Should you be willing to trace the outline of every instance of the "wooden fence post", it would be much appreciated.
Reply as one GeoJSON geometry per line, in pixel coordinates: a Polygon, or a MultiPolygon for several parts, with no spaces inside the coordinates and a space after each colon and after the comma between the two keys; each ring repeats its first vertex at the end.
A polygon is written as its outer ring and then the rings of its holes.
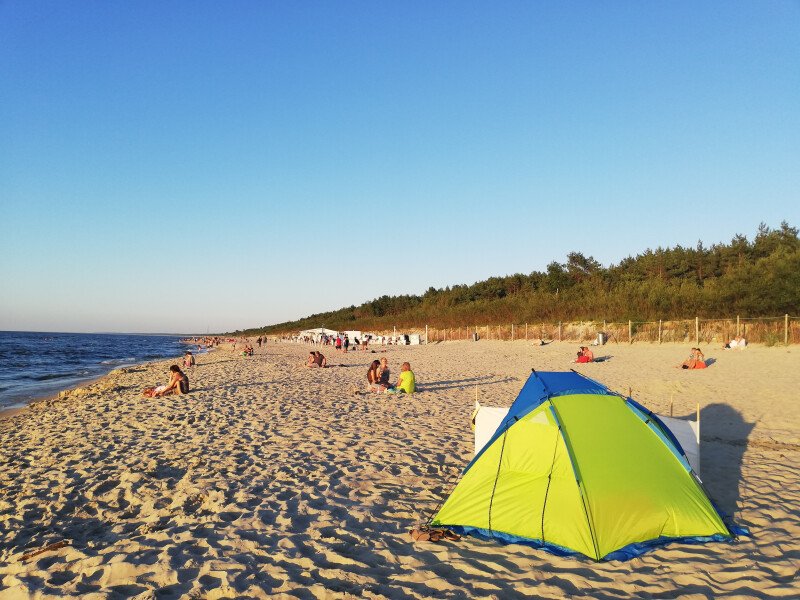
{"type": "Polygon", "coordinates": [[[528,338],[528,324],[526,321],[525,326],[525,339],[527,342],[528,338]]]}
{"type": "Polygon", "coordinates": [[[628,330],[629,336],[629,343],[632,344],[632,322],[633,321],[629,320],[629,326],[628,330]]]}
{"type": "Polygon", "coordinates": [[[663,320],[659,319],[658,336],[658,343],[661,344],[662,342],[662,321],[663,320]]]}
{"type": "Polygon", "coordinates": [[[514,325],[512,322],[511,327],[511,341],[514,341],[514,325]]]}
{"type": "Polygon", "coordinates": [[[740,319],[739,315],[737,315],[736,322],[736,336],[738,337],[740,334],[740,319]]]}
{"type": "Polygon", "coordinates": [[[563,341],[562,340],[562,323],[563,322],[559,321],[558,336],[559,342],[563,341]]]}
{"type": "Polygon", "coordinates": [[[699,317],[695,317],[695,322],[696,343],[697,344],[699,345],[699,317]]]}
{"type": "Polygon", "coordinates": [[[785,317],[784,338],[784,345],[788,345],[789,319],[789,315],[785,313],[785,317]]]}
{"type": "Polygon", "coordinates": [[[426,323],[425,330],[425,343],[427,346],[428,342],[428,326],[426,323]]]}

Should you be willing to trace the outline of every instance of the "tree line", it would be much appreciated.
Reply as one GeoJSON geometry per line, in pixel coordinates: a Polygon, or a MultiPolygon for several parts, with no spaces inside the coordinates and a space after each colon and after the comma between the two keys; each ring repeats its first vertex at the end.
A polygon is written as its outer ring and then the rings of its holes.
{"type": "Polygon", "coordinates": [[[491,278],[469,285],[457,285],[440,288],[431,287],[422,295],[383,296],[357,306],[311,315],[302,319],[234,332],[241,335],[274,334],[322,326],[332,329],[380,330],[427,325],[443,328],[495,323],[551,322],[605,319],[609,321],[676,319],[698,316],[702,318],[723,318],[738,314],[755,317],[797,314],[800,306],[800,239],[796,228],[783,221],[778,229],[773,229],[762,223],[752,241],[738,233],[730,242],[706,246],[700,240],[694,248],[679,246],[649,250],[605,267],[592,257],[579,252],[569,252],[565,262],[553,261],[542,271],[491,278]]]}

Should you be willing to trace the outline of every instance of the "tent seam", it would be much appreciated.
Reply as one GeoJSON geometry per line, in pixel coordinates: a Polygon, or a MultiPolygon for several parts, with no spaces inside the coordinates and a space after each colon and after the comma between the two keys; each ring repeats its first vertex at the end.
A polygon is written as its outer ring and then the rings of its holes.
{"type": "Polygon", "coordinates": [[[492,532],[492,528],[491,524],[493,503],[494,497],[502,463],[503,454],[509,426],[508,424],[511,420],[509,419],[505,424],[505,428],[503,434],[503,439],[499,456],[497,470],[493,486],[488,509],[488,521],[489,531],[492,532]]]}
{"type": "Polygon", "coordinates": [[[541,518],[541,538],[543,543],[546,543],[545,538],[544,530],[545,514],[553,472],[555,464],[555,460],[558,444],[558,435],[556,435],[554,441],[554,448],[550,471],[548,475],[548,479],[544,497],[541,518]]]}

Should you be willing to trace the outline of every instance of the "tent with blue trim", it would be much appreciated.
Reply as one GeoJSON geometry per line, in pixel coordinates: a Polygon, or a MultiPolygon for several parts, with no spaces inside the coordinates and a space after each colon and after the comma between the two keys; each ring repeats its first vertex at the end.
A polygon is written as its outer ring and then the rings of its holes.
{"type": "Polygon", "coordinates": [[[533,372],[496,432],[465,469],[457,485],[430,522],[431,526],[447,528],[462,534],[539,547],[559,555],[582,554],[596,560],[623,560],[638,556],[654,546],[673,541],[696,542],[731,539],[734,535],[710,500],[677,440],[658,417],[636,402],[610,391],[604,386],[575,372],[533,372]]]}

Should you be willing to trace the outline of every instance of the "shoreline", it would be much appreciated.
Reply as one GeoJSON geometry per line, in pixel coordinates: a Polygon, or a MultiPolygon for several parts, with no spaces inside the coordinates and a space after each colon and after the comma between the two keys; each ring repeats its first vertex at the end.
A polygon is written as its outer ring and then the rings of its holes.
{"type": "MultiPolygon", "coordinates": [[[[113,375],[115,371],[125,369],[136,368],[140,366],[144,366],[150,363],[156,363],[166,361],[182,361],[183,355],[179,355],[173,358],[155,359],[138,363],[122,364],[116,365],[107,372],[89,377],[85,379],[77,379],[74,385],[61,389],[55,392],[37,396],[23,402],[24,404],[17,403],[4,407],[0,407],[0,420],[6,419],[26,411],[33,405],[39,403],[57,400],[68,392],[78,389],[92,386],[97,384],[104,379],[113,375]]],[[[201,352],[194,351],[196,357],[209,352],[206,348],[201,352]]],[[[195,345],[191,342],[180,341],[188,347],[195,345]]],[[[169,334],[155,334],[167,336],[169,334]]],[[[128,335],[138,335],[136,334],[125,334],[128,335]]]]}

